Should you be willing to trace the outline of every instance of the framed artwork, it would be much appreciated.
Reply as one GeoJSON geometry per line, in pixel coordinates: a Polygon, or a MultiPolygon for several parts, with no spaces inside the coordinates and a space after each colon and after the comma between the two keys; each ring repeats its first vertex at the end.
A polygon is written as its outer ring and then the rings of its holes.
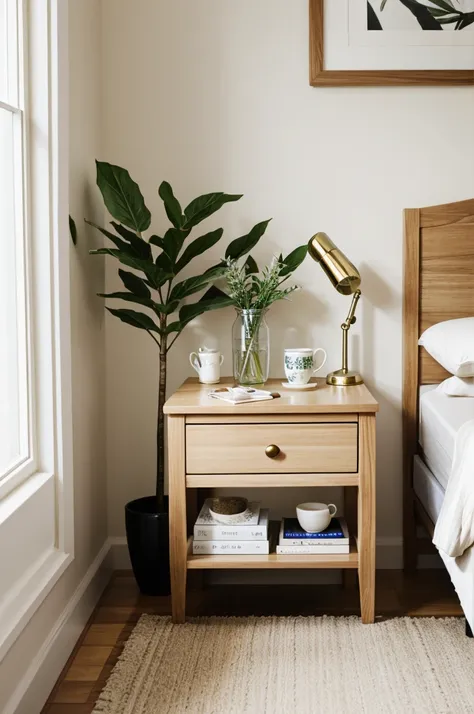
{"type": "Polygon", "coordinates": [[[474,0],[310,0],[310,85],[315,86],[464,85],[474,84],[474,0]]]}

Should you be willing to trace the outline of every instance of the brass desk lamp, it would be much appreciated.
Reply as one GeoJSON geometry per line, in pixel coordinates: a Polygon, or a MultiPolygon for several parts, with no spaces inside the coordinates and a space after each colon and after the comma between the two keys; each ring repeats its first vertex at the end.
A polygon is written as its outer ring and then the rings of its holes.
{"type": "Polygon", "coordinates": [[[359,288],[361,281],[360,275],[357,269],[337,247],[325,233],[319,232],[309,241],[308,250],[312,258],[319,263],[331,282],[338,292],[344,295],[353,295],[352,301],[348,315],[345,321],[341,326],[343,332],[342,351],[342,368],[327,375],[327,384],[335,386],[353,386],[363,383],[363,378],[356,372],[348,369],[348,333],[351,326],[356,322],[355,311],[361,292],[359,288]]]}

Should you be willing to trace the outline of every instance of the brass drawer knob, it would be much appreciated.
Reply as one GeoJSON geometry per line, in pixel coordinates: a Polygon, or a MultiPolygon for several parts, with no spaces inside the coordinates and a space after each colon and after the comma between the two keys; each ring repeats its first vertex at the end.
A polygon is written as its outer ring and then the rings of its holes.
{"type": "Polygon", "coordinates": [[[277,445],[273,444],[270,445],[265,448],[265,453],[267,457],[272,458],[272,459],[277,457],[280,453],[280,449],[277,445]]]}

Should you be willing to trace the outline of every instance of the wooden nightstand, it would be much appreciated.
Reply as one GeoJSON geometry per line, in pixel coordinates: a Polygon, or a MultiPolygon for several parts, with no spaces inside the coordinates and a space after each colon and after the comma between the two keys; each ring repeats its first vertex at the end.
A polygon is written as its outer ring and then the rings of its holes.
{"type": "MultiPolygon", "coordinates": [[[[358,570],[362,621],[368,624],[374,622],[375,580],[375,416],[379,406],[365,385],[343,388],[327,386],[323,380],[318,380],[318,389],[306,392],[285,391],[280,380],[269,380],[265,388],[281,393],[281,399],[234,406],[208,397],[211,387],[202,385],[195,379],[188,379],[166,403],[164,410],[168,417],[170,543],[173,622],[185,622],[187,569],[255,569],[264,568],[297,569],[322,568],[358,570]],[[282,487],[317,486],[344,486],[345,514],[353,540],[349,555],[226,555],[192,556],[187,520],[187,489],[230,487],[237,495],[240,487],[282,487]],[[280,447],[279,457],[271,459],[264,453],[270,443],[280,447]]],[[[234,384],[232,379],[223,379],[222,384],[234,384]]]]}

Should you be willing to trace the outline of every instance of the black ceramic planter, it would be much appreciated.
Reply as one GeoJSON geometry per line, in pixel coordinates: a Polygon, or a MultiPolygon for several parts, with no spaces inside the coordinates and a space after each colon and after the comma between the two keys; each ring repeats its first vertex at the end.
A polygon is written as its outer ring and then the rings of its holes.
{"type": "Polygon", "coordinates": [[[155,497],[145,497],[129,502],[125,508],[127,542],[134,575],[141,592],[147,595],[166,595],[170,593],[169,537],[168,498],[165,498],[165,512],[157,514],[157,502],[155,497]]]}

